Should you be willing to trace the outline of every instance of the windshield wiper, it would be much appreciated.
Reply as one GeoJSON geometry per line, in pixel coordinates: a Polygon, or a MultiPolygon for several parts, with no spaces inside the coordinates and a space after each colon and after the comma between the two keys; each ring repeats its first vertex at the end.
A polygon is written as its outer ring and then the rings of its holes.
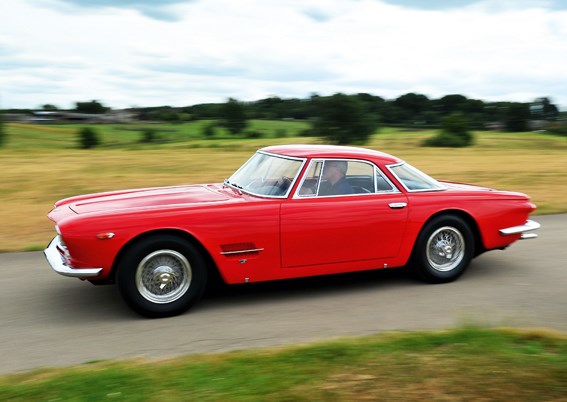
{"type": "Polygon", "coordinates": [[[232,183],[227,179],[226,178],[223,184],[226,186],[227,185],[231,187],[236,188],[241,195],[243,187],[235,183],[232,183]]]}

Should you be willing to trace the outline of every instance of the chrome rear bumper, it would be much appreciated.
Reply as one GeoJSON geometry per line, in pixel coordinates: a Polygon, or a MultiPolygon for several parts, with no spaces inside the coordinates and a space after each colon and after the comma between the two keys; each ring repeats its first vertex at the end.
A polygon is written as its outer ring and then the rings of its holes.
{"type": "Polygon", "coordinates": [[[54,271],[61,275],[70,277],[81,278],[93,278],[98,276],[102,270],[102,268],[75,268],[67,264],[61,254],[60,249],[62,249],[60,236],[56,236],[44,251],[44,254],[48,262],[54,271]]]}
{"type": "Polygon", "coordinates": [[[517,226],[506,228],[499,231],[502,235],[508,235],[521,234],[520,239],[531,239],[539,237],[534,233],[524,233],[526,232],[536,230],[540,228],[541,226],[539,223],[531,220],[527,220],[525,224],[517,226]]]}

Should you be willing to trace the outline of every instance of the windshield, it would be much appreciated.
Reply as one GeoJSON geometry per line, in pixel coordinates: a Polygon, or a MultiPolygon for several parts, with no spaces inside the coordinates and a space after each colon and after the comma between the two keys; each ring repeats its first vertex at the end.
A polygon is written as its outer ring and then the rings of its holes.
{"type": "Polygon", "coordinates": [[[259,152],[258,152],[250,159],[235,173],[230,178],[225,181],[227,185],[254,195],[277,197],[286,197],[290,191],[304,161],[300,159],[295,159],[259,152]]]}
{"type": "Polygon", "coordinates": [[[396,177],[408,191],[422,191],[443,190],[446,188],[437,181],[414,167],[406,163],[388,166],[388,168],[396,177]]]}

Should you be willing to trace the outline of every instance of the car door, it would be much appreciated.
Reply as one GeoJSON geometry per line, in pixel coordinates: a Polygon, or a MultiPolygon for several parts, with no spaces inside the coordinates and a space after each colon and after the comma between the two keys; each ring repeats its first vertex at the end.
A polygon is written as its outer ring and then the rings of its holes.
{"type": "Polygon", "coordinates": [[[347,160],[348,166],[347,180],[352,184],[353,192],[348,194],[322,195],[319,190],[324,187],[324,166],[328,159],[312,161],[294,198],[283,203],[281,207],[281,251],[283,268],[289,268],[387,258],[396,256],[406,227],[407,211],[407,197],[397,190],[378,168],[368,162],[347,160]],[[360,186],[354,184],[365,184],[360,186]]]}

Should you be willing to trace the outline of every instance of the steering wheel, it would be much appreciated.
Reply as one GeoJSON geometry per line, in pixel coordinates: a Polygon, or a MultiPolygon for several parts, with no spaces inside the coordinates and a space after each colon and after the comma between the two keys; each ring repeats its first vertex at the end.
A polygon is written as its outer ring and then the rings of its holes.
{"type": "Polygon", "coordinates": [[[291,180],[290,178],[286,176],[283,176],[277,181],[276,186],[281,189],[281,194],[285,194],[291,184],[291,180]]]}

